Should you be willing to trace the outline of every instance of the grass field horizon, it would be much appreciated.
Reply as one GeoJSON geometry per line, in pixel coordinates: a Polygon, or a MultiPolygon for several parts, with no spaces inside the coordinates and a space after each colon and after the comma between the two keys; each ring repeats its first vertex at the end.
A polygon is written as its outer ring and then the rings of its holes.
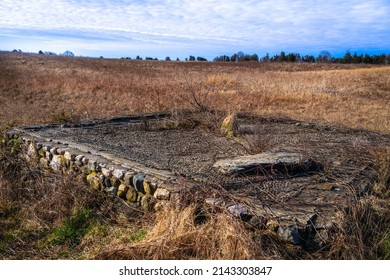
{"type": "Polygon", "coordinates": [[[179,109],[197,109],[203,105],[209,109],[229,111],[242,111],[277,117],[287,117],[298,120],[338,125],[386,133],[390,133],[390,97],[388,93],[390,86],[390,66],[377,66],[361,64],[291,63],[247,63],[151,61],[87,58],[73,58],[26,54],[0,53],[0,84],[2,111],[0,125],[43,123],[63,118],[74,119],[81,119],[179,109]]]}

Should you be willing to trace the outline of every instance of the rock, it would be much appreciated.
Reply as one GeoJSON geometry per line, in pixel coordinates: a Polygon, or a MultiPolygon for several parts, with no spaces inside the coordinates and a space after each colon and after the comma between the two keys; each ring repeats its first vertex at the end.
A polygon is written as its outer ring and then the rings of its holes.
{"type": "Polygon", "coordinates": [[[227,210],[236,217],[241,219],[244,220],[246,220],[251,217],[250,216],[246,207],[246,206],[240,203],[233,205],[228,207],[227,210]]]}
{"type": "Polygon", "coordinates": [[[134,175],[133,180],[133,185],[137,191],[141,193],[145,193],[144,186],[143,187],[143,182],[146,177],[146,174],[139,173],[139,174],[134,175]]]}
{"type": "Polygon", "coordinates": [[[225,202],[221,199],[217,198],[206,198],[205,201],[206,204],[213,206],[222,206],[224,203],[225,202]]]}
{"type": "Polygon", "coordinates": [[[144,180],[143,183],[143,188],[146,194],[153,195],[153,194],[155,190],[155,189],[152,185],[151,183],[146,180],[144,180]]]}
{"type": "Polygon", "coordinates": [[[58,153],[58,148],[56,147],[54,147],[50,149],[50,153],[53,155],[57,155],[58,153]]]}
{"type": "Polygon", "coordinates": [[[53,157],[50,163],[50,167],[55,170],[60,171],[62,170],[62,167],[64,167],[66,162],[65,159],[62,155],[53,155],[53,157]]]}
{"type": "Polygon", "coordinates": [[[123,184],[121,184],[118,188],[117,196],[118,196],[122,198],[126,198],[126,195],[129,189],[129,187],[123,184]]]}
{"type": "Polygon", "coordinates": [[[93,160],[89,160],[88,163],[88,168],[92,171],[98,171],[100,167],[99,166],[97,162],[98,161],[93,160]]]}
{"type": "Polygon", "coordinates": [[[154,196],[156,199],[163,200],[169,200],[170,198],[170,192],[168,190],[160,188],[159,188],[154,192],[154,196]]]}
{"type": "Polygon", "coordinates": [[[99,177],[96,172],[91,172],[87,177],[87,181],[91,187],[95,188],[93,189],[101,190],[102,186],[102,182],[100,178],[99,177]]]}
{"type": "Polygon", "coordinates": [[[82,162],[82,161],[84,157],[83,155],[77,155],[75,158],[76,161],[78,162],[82,162]]]}
{"type": "Polygon", "coordinates": [[[133,172],[126,172],[124,176],[124,179],[123,179],[126,184],[132,185],[133,183],[133,176],[136,174],[133,172]]]}
{"type": "Polygon", "coordinates": [[[65,151],[64,156],[65,159],[70,161],[74,161],[75,159],[75,155],[73,154],[69,151],[65,151]]]}
{"type": "Polygon", "coordinates": [[[220,129],[222,134],[229,137],[233,137],[237,135],[238,127],[236,114],[232,113],[234,114],[229,114],[223,121],[220,129]]]}
{"type": "Polygon", "coordinates": [[[124,169],[114,169],[112,173],[112,175],[119,179],[123,179],[126,172],[126,170],[124,169]]]}
{"type": "Polygon", "coordinates": [[[44,145],[42,149],[44,152],[50,152],[50,151],[52,147],[47,145],[44,145]]]}
{"type": "Polygon", "coordinates": [[[50,152],[45,152],[45,156],[47,160],[48,159],[50,162],[52,160],[53,156],[50,152]]]}
{"type": "Polygon", "coordinates": [[[317,167],[314,161],[300,153],[283,151],[284,152],[266,152],[254,155],[242,156],[231,159],[225,159],[217,161],[213,166],[218,172],[226,175],[243,174],[262,174],[264,175],[269,173],[284,174],[292,175],[313,170],[317,167]]]}
{"type": "Polygon", "coordinates": [[[137,197],[138,195],[136,190],[132,187],[130,187],[127,192],[126,195],[127,202],[128,201],[133,203],[137,202],[137,197]]]}
{"type": "Polygon", "coordinates": [[[282,239],[296,245],[302,244],[303,238],[300,232],[296,226],[292,225],[285,227],[279,226],[277,233],[281,238],[282,239]]]}
{"type": "Polygon", "coordinates": [[[112,175],[112,170],[111,170],[107,168],[103,167],[101,170],[102,174],[107,177],[111,177],[112,175]]]}
{"type": "Polygon", "coordinates": [[[37,155],[37,151],[33,143],[31,143],[28,148],[27,151],[27,155],[29,160],[31,160],[35,159],[37,155]]]}
{"type": "Polygon", "coordinates": [[[89,160],[88,158],[84,157],[81,159],[81,162],[84,164],[88,164],[89,160]]]}
{"type": "Polygon", "coordinates": [[[113,195],[117,195],[118,189],[119,188],[113,187],[109,187],[105,189],[106,192],[113,195]]]}
{"type": "Polygon", "coordinates": [[[149,208],[149,201],[151,196],[148,194],[146,194],[142,196],[140,203],[143,210],[147,211],[149,208]]]}

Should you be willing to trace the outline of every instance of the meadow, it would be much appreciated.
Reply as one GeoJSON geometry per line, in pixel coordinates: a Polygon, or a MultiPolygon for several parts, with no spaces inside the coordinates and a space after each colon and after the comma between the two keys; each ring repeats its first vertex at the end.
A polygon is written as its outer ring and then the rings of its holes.
{"type": "MultiPolygon", "coordinates": [[[[176,111],[183,109],[205,112],[222,111],[233,113],[242,112],[273,118],[289,118],[297,121],[325,124],[379,133],[387,137],[390,133],[390,66],[313,63],[250,63],[151,61],[68,57],[0,52],[0,132],[15,125],[57,122],[71,122],[83,119],[162,111],[176,111]]],[[[156,213],[149,212],[137,217],[125,205],[121,205],[93,190],[77,175],[48,174],[37,165],[27,163],[15,154],[15,150],[2,147],[0,151],[0,259],[390,259],[390,199],[390,147],[371,147],[369,159],[378,175],[369,196],[344,212],[341,226],[334,234],[334,243],[318,252],[307,252],[283,242],[274,234],[265,230],[258,233],[221,209],[201,213],[208,218],[199,224],[199,205],[190,199],[192,194],[183,194],[189,202],[179,209],[169,205],[156,213]]]]}
{"type": "Polygon", "coordinates": [[[386,133],[390,133],[390,67],[386,66],[359,65],[292,63],[225,63],[146,61],[109,59],[76,58],[0,53],[0,102],[2,109],[0,113],[0,125],[42,123],[63,119],[71,120],[187,108],[250,112],[256,114],[279,117],[285,117],[305,121],[332,124],[386,133]]]}

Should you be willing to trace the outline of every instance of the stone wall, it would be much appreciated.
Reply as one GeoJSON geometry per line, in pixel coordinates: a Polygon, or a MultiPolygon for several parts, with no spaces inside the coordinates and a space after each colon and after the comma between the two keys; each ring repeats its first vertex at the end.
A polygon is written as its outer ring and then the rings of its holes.
{"type": "Polygon", "coordinates": [[[80,174],[90,186],[97,190],[119,197],[135,207],[141,208],[146,212],[151,206],[151,200],[156,207],[163,201],[174,200],[178,197],[179,192],[185,185],[179,177],[169,171],[159,170],[147,167],[139,163],[128,160],[106,152],[98,151],[82,145],[68,143],[64,141],[52,139],[44,139],[33,133],[29,133],[22,127],[17,127],[5,133],[1,141],[3,145],[9,146],[14,152],[19,151],[21,155],[29,161],[35,161],[43,168],[51,172],[72,173],[80,174]]]}

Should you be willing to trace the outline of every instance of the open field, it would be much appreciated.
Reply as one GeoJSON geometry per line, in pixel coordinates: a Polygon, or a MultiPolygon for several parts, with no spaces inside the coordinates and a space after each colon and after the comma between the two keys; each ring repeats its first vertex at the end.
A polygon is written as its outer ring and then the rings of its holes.
{"type": "Polygon", "coordinates": [[[245,111],[262,115],[283,116],[299,120],[348,126],[386,133],[390,131],[390,66],[376,67],[365,65],[257,63],[207,63],[119,60],[78,58],[0,53],[0,102],[2,109],[0,113],[0,125],[41,123],[65,119],[80,119],[205,106],[210,109],[233,111],[245,111]]]}
{"type": "Polygon", "coordinates": [[[288,178],[257,177],[207,181],[191,191],[180,193],[180,204],[167,203],[156,212],[137,212],[125,203],[93,190],[82,177],[75,174],[61,174],[42,169],[38,164],[28,163],[17,154],[21,147],[2,145],[0,151],[0,259],[282,259],[390,259],[390,66],[375,67],[366,65],[259,63],[220,63],[145,61],[58,57],[7,53],[0,53],[0,131],[14,125],[56,122],[65,123],[44,131],[44,137],[65,138],[101,149],[113,144],[110,150],[118,154],[126,154],[157,168],[167,169],[196,178],[209,172],[218,152],[223,157],[230,153],[253,154],[265,151],[283,149],[301,151],[323,165],[313,174],[288,178]],[[240,221],[222,207],[208,207],[204,201],[210,197],[227,199],[253,206],[264,203],[285,211],[307,207],[316,211],[315,219],[322,220],[322,213],[331,213],[331,225],[326,231],[328,241],[319,247],[296,246],[280,237],[276,225],[240,221]],[[149,112],[169,111],[172,117],[153,123],[140,121],[138,125],[118,124],[114,127],[78,127],[78,120],[149,112]],[[221,136],[220,127],[226,112],[237,112],[239,134],[234,137],[221,136]],[[178,109],[193,109],[192,113],[178,109]]]}

